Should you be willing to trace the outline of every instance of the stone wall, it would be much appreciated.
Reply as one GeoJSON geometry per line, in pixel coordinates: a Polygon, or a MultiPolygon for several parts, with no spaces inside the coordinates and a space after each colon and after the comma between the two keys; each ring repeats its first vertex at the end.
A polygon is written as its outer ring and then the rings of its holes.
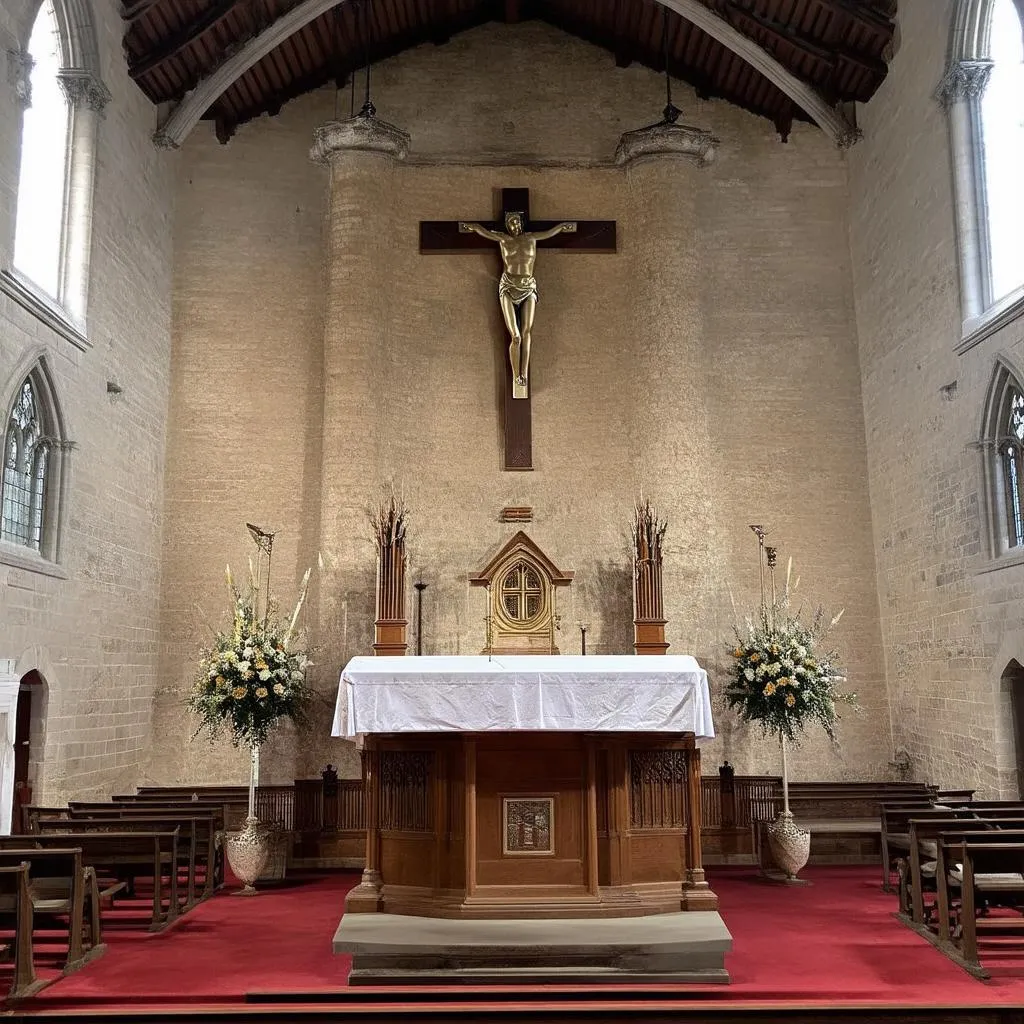
{"type": "MultiPolygon", "coordinates": [[[[225,615],[224,561],[240,564],[247,553],[246,520],[279,529],[278,593],[288,602],[304,567],[324,559],[308,618],[323,701],[313,732],[298,745],[287,735],[264,758],[264,779],[314,774],[329,760],[354,775],[359,767],[352,746],[326,737],[340,667],[372,643],[374,560],[366,511],[386,482],[403,491],[411,508],[409,580],[425,582],[424,653],[471,653],[484,646],[484,596],[466,581],[517,528],[497,521],[504,504],[533,506],[528,532],[561,567],[577,571],[572,596],[561,596],[563,652],[579,651],[578,622],[589,622],[588,651],[627,652],[631,644],[628,528],[633,500],[642,486],[670,521],[665,575],[671,651],[692,653],[708,666],[720,692],[735,613],[756,604],[756,543],[748,524],[762,521],[801,575],[805,607],[821,600],[848,609],[836,637],[864,711],[844,722],[840,751],[813,735],[793,763],[801,777],[881,777],[891,754],[878,613],[847,221],[849,197],[845,159],[815,127],[798,126],[783,146],[768,122],[680,90],[686,119],[721,137],[718,162],[705,170],[672,158],[619,169],[610,162],[619,134],[657,119],[663,85],[642,68],[615,69],[610,55],[535,22],[516,26],[489,25],[382,63],[374,76],[378,113],[412,133],[410,159],[394,168],[369,155],[347,156],[329,177],[307,159],[314,128],[334,114],[333,92],[313,93],[246,127],[223,148],[202,125],[182,148],[177,188],[174,381],[167,481],[161,672],[152,774],[164,780],[244,779],[245,757],[189,738],[179,707],[206,623],[225,615]],[[419,220],[489,218],[496,188],[529,186],[534,216],[617,220],[620,251],[614,255],[541,254],[533,376],[534,472],[513,474],[501,470],[498,385],[505,349],[495,297],[495,257],[419,255],[419,220]]],[[[719,713],[720,736],[705,753],[710,766],[727,756],[741,772],[778,768],[775,749],[719,713]]]]}
{"type": "Polygon", "coordinates": [[[959,357],[953,350],[962,337],[951,168],[946,116],[934,96],[944,68],[953,5],[947,0],[901,0],[900,11],[901,46],[883,88],[860,115],[865,138],[851,153],[851,238],[879,594],[896,745],[910,753],[914,776],[952,785],[974,784],[989,795],[1018,796],[1009,697],[1000,677],[1011,659],[1024,660],[1024,568],[990,560],[983,527],[986,507],[981,449],[983,410],[998,355],[1019,366],[1024,358],[1024,325],[1018,320],[959,357]]]}
{"type": "MultiPolygon", "coordinates": [[[[60,338],[13,300],[0,294],[0,393],[10,395],[37,354],[46,357],[74,449],[70,456],[68,503],[61,538],[61,563],[58,576],[14,568],[0,559],[0,658],[14,658],[20,676],[37,669],[46,681],[45,747],[33,740],[34,799],[41,804],[122,789],[138,782],[148,750],[156,673],[165,437],[170,365],[170,300],[174,156],[155,150],[149,138],[155,126],[155,109],[128,78],[121,47],[122,24],[115,4],[95,3],[103,80],[113,95],[99,129],[93,230],[87,352],[60,338]],[[121,385],[121,395],[107,395],[108,379],[121,385]]],[[[13,249],[21,114],[7,70],[0,77],[0,268],[9,268],[13,249]]],[[[0,63],[9,59],[7,50],[26,44],[35,6],[28,0],[6,0],[0,9],[0,63]]]]}

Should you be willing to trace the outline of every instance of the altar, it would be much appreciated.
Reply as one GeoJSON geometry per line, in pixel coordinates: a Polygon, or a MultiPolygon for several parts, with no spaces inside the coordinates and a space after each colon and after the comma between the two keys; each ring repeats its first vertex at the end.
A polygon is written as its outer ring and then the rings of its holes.
{"type": "Polygon", "coordinates": [[[334,949],[356,953],[352,981],[381,981],[485,971],[504,961],[541,978],[570,964],[581,969],[695,980],[725,980],[724,953],[732,944],[702,870],[700,839],[700,752],[694,740],[714,736],[706,674],[692,657],[479,656],[355,658],[345,667],[339,690],[333,734],[364,737],[367,828],[366,866],[361,882],[349,893],[334,949]]]}

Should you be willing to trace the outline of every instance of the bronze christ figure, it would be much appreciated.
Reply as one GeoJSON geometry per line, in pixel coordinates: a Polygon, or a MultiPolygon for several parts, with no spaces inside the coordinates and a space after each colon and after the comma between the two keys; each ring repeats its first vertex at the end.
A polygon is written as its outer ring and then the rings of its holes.
{"type": "Polygon", "coordinates": [[[459,222],[459,231],[465,233],[472,232],[499,245],[503,268],[498,289],[499,303],[510,338],[509,355],[513,380],[513,398],[524,399],[529,396],[529,367],[533,324],[538,294],[534,271],[538,241],[548,239],[563,232],[576,232],[577,222],[563,222],[544,232],[525,232],[522,213],[509,212],[504,219],[507,232],[493,231],[476,222],[459,222]]]}

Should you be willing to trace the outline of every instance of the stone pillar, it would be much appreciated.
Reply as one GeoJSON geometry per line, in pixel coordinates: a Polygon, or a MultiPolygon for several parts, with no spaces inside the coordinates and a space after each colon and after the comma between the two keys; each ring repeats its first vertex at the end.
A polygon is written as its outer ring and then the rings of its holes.
{"type": "Polygon", "coordinates": [[[61,268],[60,292],[64,306],[74,319],[84,327],[87,319],[89,273],[93,216],[93,200],[99,127],[104,108],[112,97],[106,87],[91,71],[63,70],[58,78],[71,108],[71,128],[69,136],[67,199],[65,214],[65,234],[64,257],[61,268]]]}
{"type": "Polygon", "coordinates": [[[713,636],[695,636],[689,623],[716,621],[708,612],[722,583],[715,567],[723,562],[720,545],[716,543],[716,509],[712,494],[716,461],[709,437],[706,406],[704,321],[702,306],[702,268],[700,264],[699,214],[706,166],[714,156],[715,138],[708,133],[682,125],[665,124],[622,136],[616,160],[625,170],[631,229],[628,240],[634,306],[632,348],[634,369],[631,447],[635,455],[635,486],[642,488],[667,524],[663,556],[663,608],[651,621],[666,620],[676,651],[698,655],[713,636]]]}
{"type": "Polygon", "coordinates": [[[409,135],[371,116],[361,115],[346,121],[327,123],[316,130],[311,157],[328,167],[329,176],[324,243],[325,332],[324,337],[320,548],[325,560],[321,576],[319,636],[324,638],[323,664],[340,668],[354,655],[371,653],[375,613],[375,563],[367,510],[379,490],[388,440],[387,407],[389,396],[386,353],[391,319],[397,313],[389,307],[390,251],[394,245],[395,163],[406,155],[409,135]]]}
{"type": "Polygon", "coordinates": [[[981,142],[976,130],[980,120],[977,109],[992,72],[992,62],[985,60],[951,62],[935,94],[947,111],[954,176],[954,197],[959,257],[962,318],[965,324],[980,316],[985,310],[987,262],[982,233],[983,212],[979,206],[979,198],[983,193],[982,182],[977,179],[984,173],[978,155],[981,151],[981,142]]]}
{"type": "Polygon", "coordinates": [[[20,691],[20,680],[15,671],[15,661],[7,659],[0,659],[0,835],[11,835],[14,797],[15,747],[18,696],[20,691]]]}

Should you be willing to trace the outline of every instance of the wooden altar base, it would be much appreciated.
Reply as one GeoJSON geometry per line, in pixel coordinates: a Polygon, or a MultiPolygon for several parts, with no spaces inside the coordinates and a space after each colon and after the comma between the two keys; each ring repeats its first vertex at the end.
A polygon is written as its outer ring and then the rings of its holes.
{"type": "Polygon", "coordinates": [[[724,961],[733,944],[731,936],[718,912],[708,911],[593,920],[479,920],[426,918],[392,914],[347,914],[339,925],[333,940],[334,953],[353,953],[349,985],[564,983],[619,983],[632,980],[680,983],[729,983],[724,961]]]}

